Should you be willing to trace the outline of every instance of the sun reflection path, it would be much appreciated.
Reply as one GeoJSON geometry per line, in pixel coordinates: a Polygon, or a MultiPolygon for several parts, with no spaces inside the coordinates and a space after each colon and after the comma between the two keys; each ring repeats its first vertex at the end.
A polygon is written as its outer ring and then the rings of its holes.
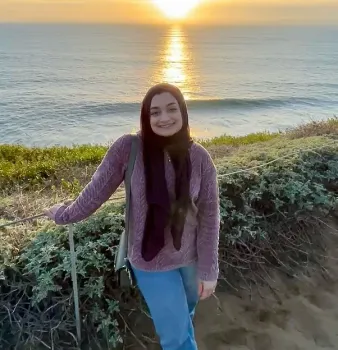
{"type": "Polygon", "coordinates": [[[170,83],[175,85],[179,87],[182,91],[186,99],[190,99],[190,94],[188,93],[192,91],[192,80],[191,71],[189,67],[191,63],[191,57],[188,52],[186,39],[182,30],[178,27],[173,27],[168,34],[167,41],[165,45],[165,49],[161,70],[161,81],[170,83]]]}
{"type": "Polygon", "coordinates": [[[184,56],[185,56],[184,46],[183,44],[180,30],[173,30],[169,39],[169,44],[168,42],[166,53],[164,71],[164,79],[169,82],[178,84],[182,86],[186,80],[186,74],[184,64],[186,60],[184,56]]]}
{"type": "MultiPolygon", "coordinates": [[[[187,101],[199,99],[201,95],[200,84],[198,74],[198,70],[193,59],[194,55],[189,46],[188,38],[183,30],[179,27],[172,27],[165,37],[163,49],[159,53],[159,59],[156,63],[156,67],[152,74],[151,84],[166,82],[176,85],[182,92],[187,101]]],[[[193,113],[194,115],[195,110],[190,110],[191,114],[191,132],[194,137],[209,138],[209,130],[204,129],[194,122],[193,113]]]]}

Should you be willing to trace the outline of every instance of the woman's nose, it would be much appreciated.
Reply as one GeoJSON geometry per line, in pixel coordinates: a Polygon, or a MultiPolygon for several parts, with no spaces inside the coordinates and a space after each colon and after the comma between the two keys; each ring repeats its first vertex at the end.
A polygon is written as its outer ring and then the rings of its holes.
{"type": "Polygon", "coordinates": [[[169,120],[170,120],[170,118],[169,114],[165,111],[164,110],[161,114],[161,119],[160,117],[161,122],[165,122],[169,120]]]}

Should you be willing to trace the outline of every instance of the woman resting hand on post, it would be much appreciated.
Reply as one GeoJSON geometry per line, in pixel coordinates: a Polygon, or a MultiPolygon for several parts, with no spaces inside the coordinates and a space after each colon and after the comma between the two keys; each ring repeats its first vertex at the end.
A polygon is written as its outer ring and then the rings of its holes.
{"type": "Polygon", "coordinates": [[[113,143],[89,183],[72,204],[59,204],[45,211],[46,215],[60,225],[78,222],[93,214],[117,189],[124,179],[133,137],[139,137],[139,147],[131,180],[130,225],[128,252],[128,258],[139,288],[149,308],[163,350],[197,350],[192,320],[198,300],[206,299],[215,292],[218,276],[218,251],[220,216],[219,205],[219,196],[216,170],[209,154],[203,147],[191,140],[187,107],[180,89],[170,84],[157,84],[149,90],[143,100],[141,111],[141,130],[136,136],[124,135],[113,143]]]}

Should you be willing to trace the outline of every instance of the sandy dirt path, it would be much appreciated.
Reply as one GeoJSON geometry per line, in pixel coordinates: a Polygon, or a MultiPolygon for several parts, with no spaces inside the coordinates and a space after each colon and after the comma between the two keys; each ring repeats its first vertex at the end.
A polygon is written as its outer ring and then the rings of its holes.
{"type": "MultiPolygon", "coordinates": [[[[298,280],[293,280],[275,277],[274,287],[280,289],[275,295],[269,288],[265,288],[260,291],[264,298],[257,294],[250,300],[249,294],[245,292],[235,295],[228,292],[218,294],[219,301],[222,311],[220,311],[215,299],[211,299],[200,304],[198,310],[196,320],[196,336],[198,340],[199,350],[315,350],[338,349],[338,283],[333,275],[333,281],[327,281],[320,277],[303,277],[298,280]]],[[[338,276],[338,269],[336,265],[332,272],[338,276]]]]}

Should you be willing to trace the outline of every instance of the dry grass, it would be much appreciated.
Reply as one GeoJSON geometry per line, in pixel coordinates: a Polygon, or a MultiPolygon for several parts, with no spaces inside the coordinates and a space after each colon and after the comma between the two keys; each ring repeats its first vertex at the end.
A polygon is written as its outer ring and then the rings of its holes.
{"type": "Polygon", "coordinates": [[[208,151],[213,159],[221,158],[224,157],[229,156],[238,150],[239,147],[227,145],[222,145],[218,146],[214,145],[210,145],[212,146],[207,147],[208,151]]]}
{"type": "MultiPolygon", "coordinates": [[[[19,191],[8,196],[0,198],[0,225],[9,222],[42,214],[44,209],[52,206],[57,203],[62,203],[73,198],[66,192],[59,191],[43,190],[45,191],[27,192],[19,191]]],[[[0,263],[2,259],[11,261],[13,257],[17,255],[21,249],[25,247],[35,236],[37,232],[46,230],[50,227],[56,225],[45,217],[32,220],[15,225],[0,229],[0,263]]],[[[120,201],[124,199],[124,191],[121,186],[112,197],[111,200],[120,201]]]]}
{"type": "Polygon", "coordinates": [[[298,127],[288,130],[286,132],[287,137],[294,139],[299,138],[314,136],[330,135],[334,134],[338,135],[338,117],[334,117],[327,120],[315,121],[310,122],[306,124],[299,125],[298,127]]]}
{"type": "MultiPolygon", "coordinates": [[[[64,192],[59,192],[47,190],[46,191],[32,192],[20,192],[14,193],[4,198],[0,198],[0,218],[8,220],[18,220],[22,218],[33,216],[41,214],[44,208],[47,208],[57,203],[62,203],[68,200],[74,200],[68,193],[64,192]]],[[[124,194],[122,186],[120,187],[113,196],[111,200],[115,200],[123,198],[124,194]]]]}

